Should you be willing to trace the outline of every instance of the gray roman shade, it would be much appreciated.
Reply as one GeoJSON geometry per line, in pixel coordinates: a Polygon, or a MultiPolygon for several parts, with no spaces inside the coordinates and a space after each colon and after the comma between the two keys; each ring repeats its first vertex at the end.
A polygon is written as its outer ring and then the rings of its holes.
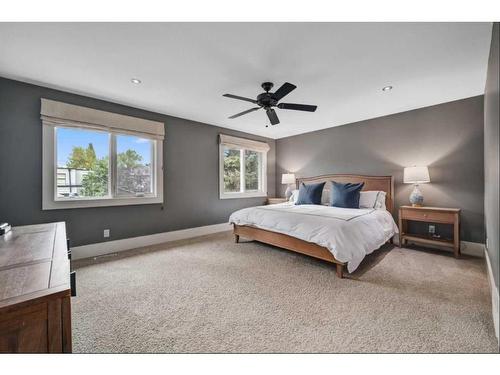
{"type": "Polygon", "coordinates": [[[164,123],[94,109],[42,98],[41,101],[41,110],[40,112],[43,125],[56,126],[69,126],[129,134],[141,137],[151,138],[163,140],[165,135],[164,123]]]}
{"type": "Polygon", "coordinates": [[[270,146],[265,142],[258,141],[226,135],[221,133],[219,136],[219,143],[225,146],[231,147],[242,148],[260,152],[269,152],[270,146]]]}

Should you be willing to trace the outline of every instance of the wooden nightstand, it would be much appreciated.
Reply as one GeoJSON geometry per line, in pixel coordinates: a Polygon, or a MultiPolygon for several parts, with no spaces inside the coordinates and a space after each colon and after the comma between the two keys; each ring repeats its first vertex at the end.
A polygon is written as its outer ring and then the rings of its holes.
{"type": "Polygon", "coordinates": [[[459,257],[460,253],[460,209],[452,208],[426,207],[401,206],[399,209],[399,231],[400,229],[399,239],[400,247],[404,245],[407,240],[433,245],[449,247],[453,249],[455,257],[459,257]],[[435,238],[430,236],[407,233],[407,221],[418,221],[431,223],[448,224],[453,225],[453,239],[435,238]]]}
{"type": "Polygon", "coordinates": [[[288,200],[285,198],[270,198],[268,197],[266,202],[268,205],[273,204],[285,203],[288,200]]]}

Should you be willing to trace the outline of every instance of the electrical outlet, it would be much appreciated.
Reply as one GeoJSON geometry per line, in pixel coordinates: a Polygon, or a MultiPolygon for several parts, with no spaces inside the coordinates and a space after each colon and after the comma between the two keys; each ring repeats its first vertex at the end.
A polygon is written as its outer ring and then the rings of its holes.
{"type": "Polygon", "coordinates": [[[108,229],[104,229],[104,230],[103,234],[104,238],[109,238],[110,236],[110,230],[108,229]]]}
{"type": "Polygon", "coordinates": [[[435,234],[436,229],[435,226],[436,225],[429,225],[428,228],[429,234],[433,234],[431,235],[435,234]]]}

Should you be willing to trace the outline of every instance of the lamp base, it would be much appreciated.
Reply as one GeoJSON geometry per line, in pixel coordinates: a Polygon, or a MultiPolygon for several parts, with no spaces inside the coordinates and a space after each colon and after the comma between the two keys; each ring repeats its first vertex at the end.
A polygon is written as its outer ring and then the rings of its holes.
{"type": "Polygon", "coordinates": [[[293,192],[292,186],[293,185],[289,184],[288,183],[287,188],[285,192],[285,197],[287,200],[287,202],[290,198],[293,192]]]}
{"type": "Polygon", "coordinates": [[[423,205],[424,198],[421,192],[418,188],[418,186],[419,185],[415,184],[414,189],[410,195],[409,200],[413,207],[422,207],[423,205]]]}

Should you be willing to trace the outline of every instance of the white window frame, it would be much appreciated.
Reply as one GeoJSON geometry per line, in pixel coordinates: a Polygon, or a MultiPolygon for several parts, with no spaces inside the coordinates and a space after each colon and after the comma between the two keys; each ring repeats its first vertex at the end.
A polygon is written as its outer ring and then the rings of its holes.
{"type": "Polygon", "coordinates": [[[107,129],[94,127],[89,129],[89,126],[79,126],[73,122],[65,123],[64,119],[45,121],[42,115],[42,210],[118,206],[152,204],[163,204],[163,138],[156,137],[146,134],[134,134],[129,131],[120,132],[116,127],[107,129]],[[108,196],[89,198],[85,197],[63,198],[57,197],[57,145],[56,128],[69,128],[86,130],[101,131],[109,134],[109,164],[108,196]],[[153,193],[135,197],[116,194],[116,135],[134,135],[154,141],[153,162],[153,193]]]}
{"type": "Polygon", "coordinates": [[[254,141],[220,134],[219,151],[219,199],[226,199],[247,198],[258,197],[267,197],[267,152],[269,149],[268,143],[254,141]],[[224,192],[224,150],[227,148],[240,151],[240,192],[224,192]],[[260,153],[259,186],[258,190],[245,191],[245,152],[246,150],[260,153]]]}

